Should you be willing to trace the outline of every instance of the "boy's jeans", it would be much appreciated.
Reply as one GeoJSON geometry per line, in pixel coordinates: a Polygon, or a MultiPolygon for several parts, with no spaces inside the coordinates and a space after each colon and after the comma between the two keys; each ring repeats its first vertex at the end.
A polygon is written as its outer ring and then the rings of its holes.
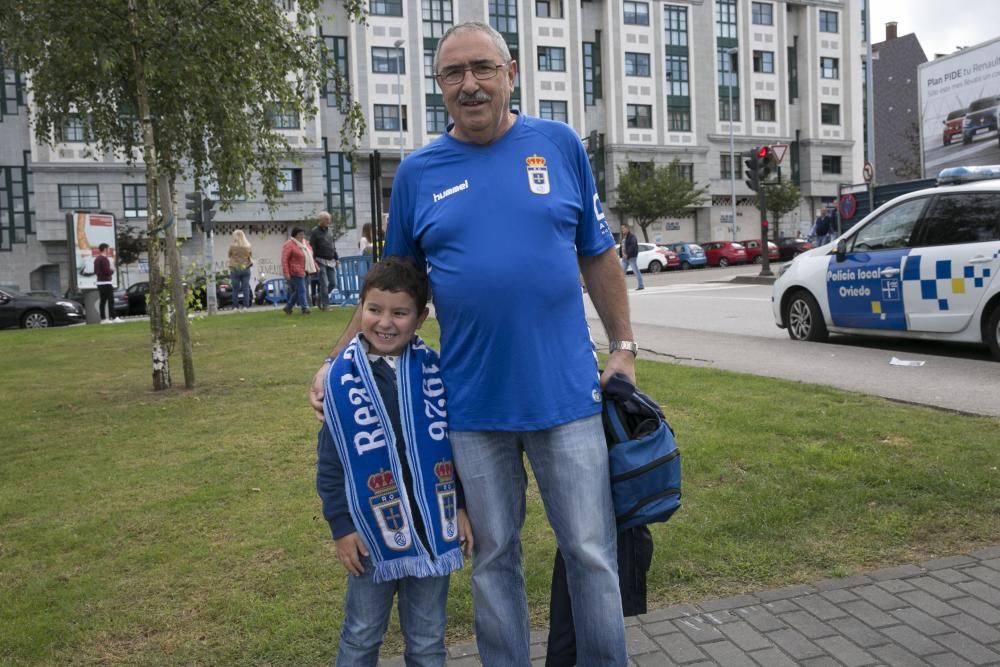
{"type": "Polygon", "coordinates": [[[336,667],[377,667],[380,649],[389,620],[394,595],[398,593],[398,607],[401,627],[405,642],[405,664],[409,667],[442,667],[445,663],[446,653],[444,641],[446,622],[446,603],[450,577],[408,577],[398,580],[376,584],[372,580],[373,567],[369,558],[362,558],[365,574],[360,577],[349,575],[345,603],[345,611],[336,663],[336,667]]]}
{"type": "Polygon", "coordinates": [[[451,432],[450,437],[475,539],[475,554],[472,581],[477,643],[483,666],[530,666],[527,602],[521,559],[520,531],[524,523],[526,476],[521,453],[527,453],[550,522],[565,559],[578,646],[579,666],[625,667],[627,660],[624,625],[616,564],[616,534],[610,490],[607,446],[599,414],[541,431],[517,432],[451,432]]]}

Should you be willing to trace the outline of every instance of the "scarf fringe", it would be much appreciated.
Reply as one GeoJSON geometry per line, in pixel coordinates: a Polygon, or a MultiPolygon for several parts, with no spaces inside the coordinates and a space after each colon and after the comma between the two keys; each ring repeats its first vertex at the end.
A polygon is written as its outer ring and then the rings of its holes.
{"type": "Polygon", "coordinates": [[[447,551],[433,560],[418,556],[382,561],[375,564],[373,579],[373,583],[382,583],[407,577],[415,577],[420,578],[445,576],[463,567],[464,561],[461,550],[456,548],[447,551]]]}

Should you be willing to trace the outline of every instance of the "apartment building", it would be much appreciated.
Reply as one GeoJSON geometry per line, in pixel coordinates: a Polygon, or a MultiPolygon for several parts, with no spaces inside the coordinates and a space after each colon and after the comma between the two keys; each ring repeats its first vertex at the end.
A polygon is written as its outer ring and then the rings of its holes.
{"type": "MultiPolygon", "coordinates": [[[[562,121],[574,128],[585,142],[612,227],[623,220],[614,195],[619,171],[633,161],[666,165],[677,159],[683,174],[712,194],[690,217],[655,223],[650,236],[663,242],[753,237],[759,230],[758,213],[744,179],[741,153],[766,143],[787,145],[780,176],[798,183],[805,197],[800,210],[784,216],[778,229],[787,236],[807,230],[819,206],[835,197],[839,183],[860,183],[863,160],[862,0],[675,0],[668,2],[606,0],[370,0],[367,25],[347,21],[340,2],[326,1],[320,35],[348,86],[338,90],[331,80],[317,91],[318,116],[311,120],[277,116],[271,121],[287,135],[298,153],[283,181],[285,197],[274,212],[255,199],[240,201],[217,217],[216,247],[226,248],[232,229],[245,228],[254,243],[258,269],[264,276],[276,274],[278,250],[290,227],[325,208],[342,215],[350,229],[338,244],[342,255],[354,253],[361,227],[387,209],[393,174],[402,157],[445,133],[449,121],[432,65],[437,41],[452,24],[473,20],[491,23],[505,38],[520,68],[512,105],[523,113],[562,121]],[[340,142],[346,101],[356,101],[364,111],[368,127],[352,162],[340,142]],[[734,182],[736,203],[735,233],[730,222],[734,182]]],[[[40,289],[65,288],[68,268],[64,214],[78,208],[112,211],[122,221],[145,224],[145,192],[140,171],[111,156],[89,156],[83,131],[64,127],[61,144],[51,148],[33,144],[25,118],[26,99],[20,73],[4,69],[6,83],[0,115],[0,283],[40,289]]],[[[183,229],[187,261],[203,261],[201,231],[183,229]]]]}

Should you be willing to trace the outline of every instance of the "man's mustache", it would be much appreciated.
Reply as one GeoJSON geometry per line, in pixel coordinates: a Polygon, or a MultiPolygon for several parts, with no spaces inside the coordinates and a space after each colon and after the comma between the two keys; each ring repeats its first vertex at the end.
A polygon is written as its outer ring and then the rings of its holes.
{"type": "Polygon", "coordinates": [[[471,94],[460,93],[458,100],[459,105],[466,102],[488,102],[491,100],[491,96],[482,91],[476,91],[475,93],[471,94]]]}

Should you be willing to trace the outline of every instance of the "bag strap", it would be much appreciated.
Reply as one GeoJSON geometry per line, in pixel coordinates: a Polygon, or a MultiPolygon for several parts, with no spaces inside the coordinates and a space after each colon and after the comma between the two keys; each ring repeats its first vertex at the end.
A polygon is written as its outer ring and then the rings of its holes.
{"type": "Polygon", "coordinates": [[[608,443],[612,445],[627,441],[629,438],[623,425],[615,403],[612,399],[605,399],[603,402],[603,417],[606,430],[611,432],[614,437],[614,443],[608,443]]]}

